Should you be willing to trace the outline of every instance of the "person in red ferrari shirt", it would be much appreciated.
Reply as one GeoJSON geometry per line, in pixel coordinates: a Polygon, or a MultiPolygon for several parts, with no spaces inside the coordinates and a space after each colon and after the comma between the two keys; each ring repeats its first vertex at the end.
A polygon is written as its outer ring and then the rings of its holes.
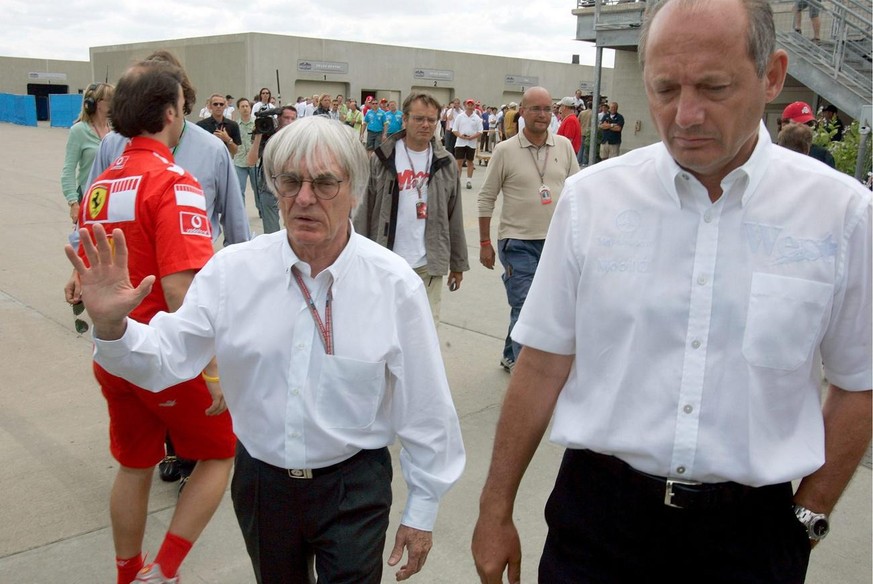
{"type": "MultiPolygon", "coordinates": [[[[107,401],[110,420],[110,451],[120,465],[112,490],[110,509],[119,584],[145,582],[154,584],[177,583],[177,570],[218,506],[226,488],[236,444],[213,359],[201,375],[156,395],[109,373],[95,363],[94,374],[107,401]],[[199,461],[180,497],[164,541],[153,562],[143,567],[142,544],[148,508],[149,491],[155,466],[164,457],[164,437],[168,431],[180,456],[199,461]]],[[[120,228],[127,244],[130,279],[135,285],[151,275],[157,276],[153,289],[129,317],[146,324],[159,312],[174,312],[181,304],[195,274],[213,255],[211,227],[201,186],[193,176],[174,163],[171,149],[177,144],[184,127],[183,71],[164,62],[144,61],[131,66],[119,82],[111,118],[116,131],[131,139],[121,156],[94,181],[82,201],[79,224],[90,236],[98,223],[109,232],[120,228]]],[[[75,289],[67,287],[68,302],[76,303],[75,289]]],[[[87,259],[80,246],[80,257],[87,259]]]]}

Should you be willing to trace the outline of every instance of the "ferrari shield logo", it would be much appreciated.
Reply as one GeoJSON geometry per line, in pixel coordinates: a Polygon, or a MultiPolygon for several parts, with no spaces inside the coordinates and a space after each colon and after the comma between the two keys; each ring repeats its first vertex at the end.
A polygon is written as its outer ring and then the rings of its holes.
{"type": "Polygon", "coordinates": [[[106,204],[108,192],[104,186],[96,186],[89,192],[88,213],[92,220],[96,220],[101,217],[102,212],[106,204]]]}

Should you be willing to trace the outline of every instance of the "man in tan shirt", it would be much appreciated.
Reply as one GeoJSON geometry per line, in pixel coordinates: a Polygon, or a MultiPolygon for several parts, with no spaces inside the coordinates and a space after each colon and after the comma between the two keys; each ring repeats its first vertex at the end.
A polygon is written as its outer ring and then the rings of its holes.
{"type": "Polygon", "coordinates": [[[569,140],[549,132],[552,99],[548,91],[541,87],[532,87],[525,92],[519,112],[525,122],[524,130],[496,145],[487,169],[484,184],[478,196],[480,243],[480,261],[487,269],[493,269],[495,261],[495,250],[491,242],[491,221],[496,199],[502,192],[503,200],[497,239],[497,252],[504,269],[502,276],[511,310],[509,327],[503,354],[500,364],[507,370],[511,370],[521,349],[520,345],[511,341],[510,334],[523,305],[535,273],[553,212],[565,180],[579,169],[575,153],[569,140]]]}

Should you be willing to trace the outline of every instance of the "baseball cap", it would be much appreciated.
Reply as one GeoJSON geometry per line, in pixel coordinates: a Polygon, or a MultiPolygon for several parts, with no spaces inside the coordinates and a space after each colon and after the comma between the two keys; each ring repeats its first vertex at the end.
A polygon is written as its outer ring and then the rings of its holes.
{"type": "Polygon", "coordinates": [[[387,103],[387,99],[385,98],[381,98],[380,101],[380,103],[387,103]]]}
{"type": "Polygon", "coordinates": [[[474,104],[475,106],[475,101],[472,99],[468,99],[463,103],[468,104],[474,104]]]}
{"type": "Polygon", "coordinates": [[[514,102],[510,102],[508,107],[511,108],[517,108],[518,106],[518,104],[517,103],[513,101],[514,102]]]}
{"type": "Polygon", "coordinates": [[[811,108],[807,103],[798,101],[790,104],[783,110],[782,119],[786,119],[796,123],[805,124],[816,119],[811,108]]]}
{"type": "Polygon", "coordinates": [[[575,99],[572,97],[563,97],[559,102],[561,106],[571,107],[575,107],[575,99]]]}

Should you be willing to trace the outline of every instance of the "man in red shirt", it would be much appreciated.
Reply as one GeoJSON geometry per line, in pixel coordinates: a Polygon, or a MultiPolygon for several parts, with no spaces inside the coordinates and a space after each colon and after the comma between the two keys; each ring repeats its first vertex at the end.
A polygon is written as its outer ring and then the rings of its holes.
{"type": "Polygon", "coordinates": [[[570,140],[575,153],[578,155],[581,146],[582,138],[582,131],[580,123],[576,115],[575,104],[575,99],[572,97],[563,97],[560,102],[559,116],[561,121],[557,134],[565,137],[570,140]]]}
{"type": "MultiPolygon", "coordinates": [[[[110,420],[110,450],[120,465],[112,490],[110,508],[119,584],[138,582],[176,584],[178,567],[214,513],[226,488],[235,448],[231,422],[221,392],[214,360],[201,376],[154,395],[94,365],[94,372],[108,405],[110,420]],[[165,539],[153,563],[143,567],[142,545],[154,466],[164,457],[164,437],[168,431],[180,456],[199,461],[180,497],[165,539]]],[[[127,243],[130,280],[134,285],[153,277],[155,285],[129,317],[147,323],[159,312],[173,312],[180,306],[195,274],[213,254],[211,230],[202,189],[196,179],[174,163],[171,150],[178,142],[184,126],[184,101],[181,69],[165,62],[145,61],[132,66],[119,81],[112,113],[114,129],[131,140],[121,156],[95,180],[84,197],[80,214],[81,236],[90,236],[98,223],[108,232],[120,229],[127,243]]]]}

